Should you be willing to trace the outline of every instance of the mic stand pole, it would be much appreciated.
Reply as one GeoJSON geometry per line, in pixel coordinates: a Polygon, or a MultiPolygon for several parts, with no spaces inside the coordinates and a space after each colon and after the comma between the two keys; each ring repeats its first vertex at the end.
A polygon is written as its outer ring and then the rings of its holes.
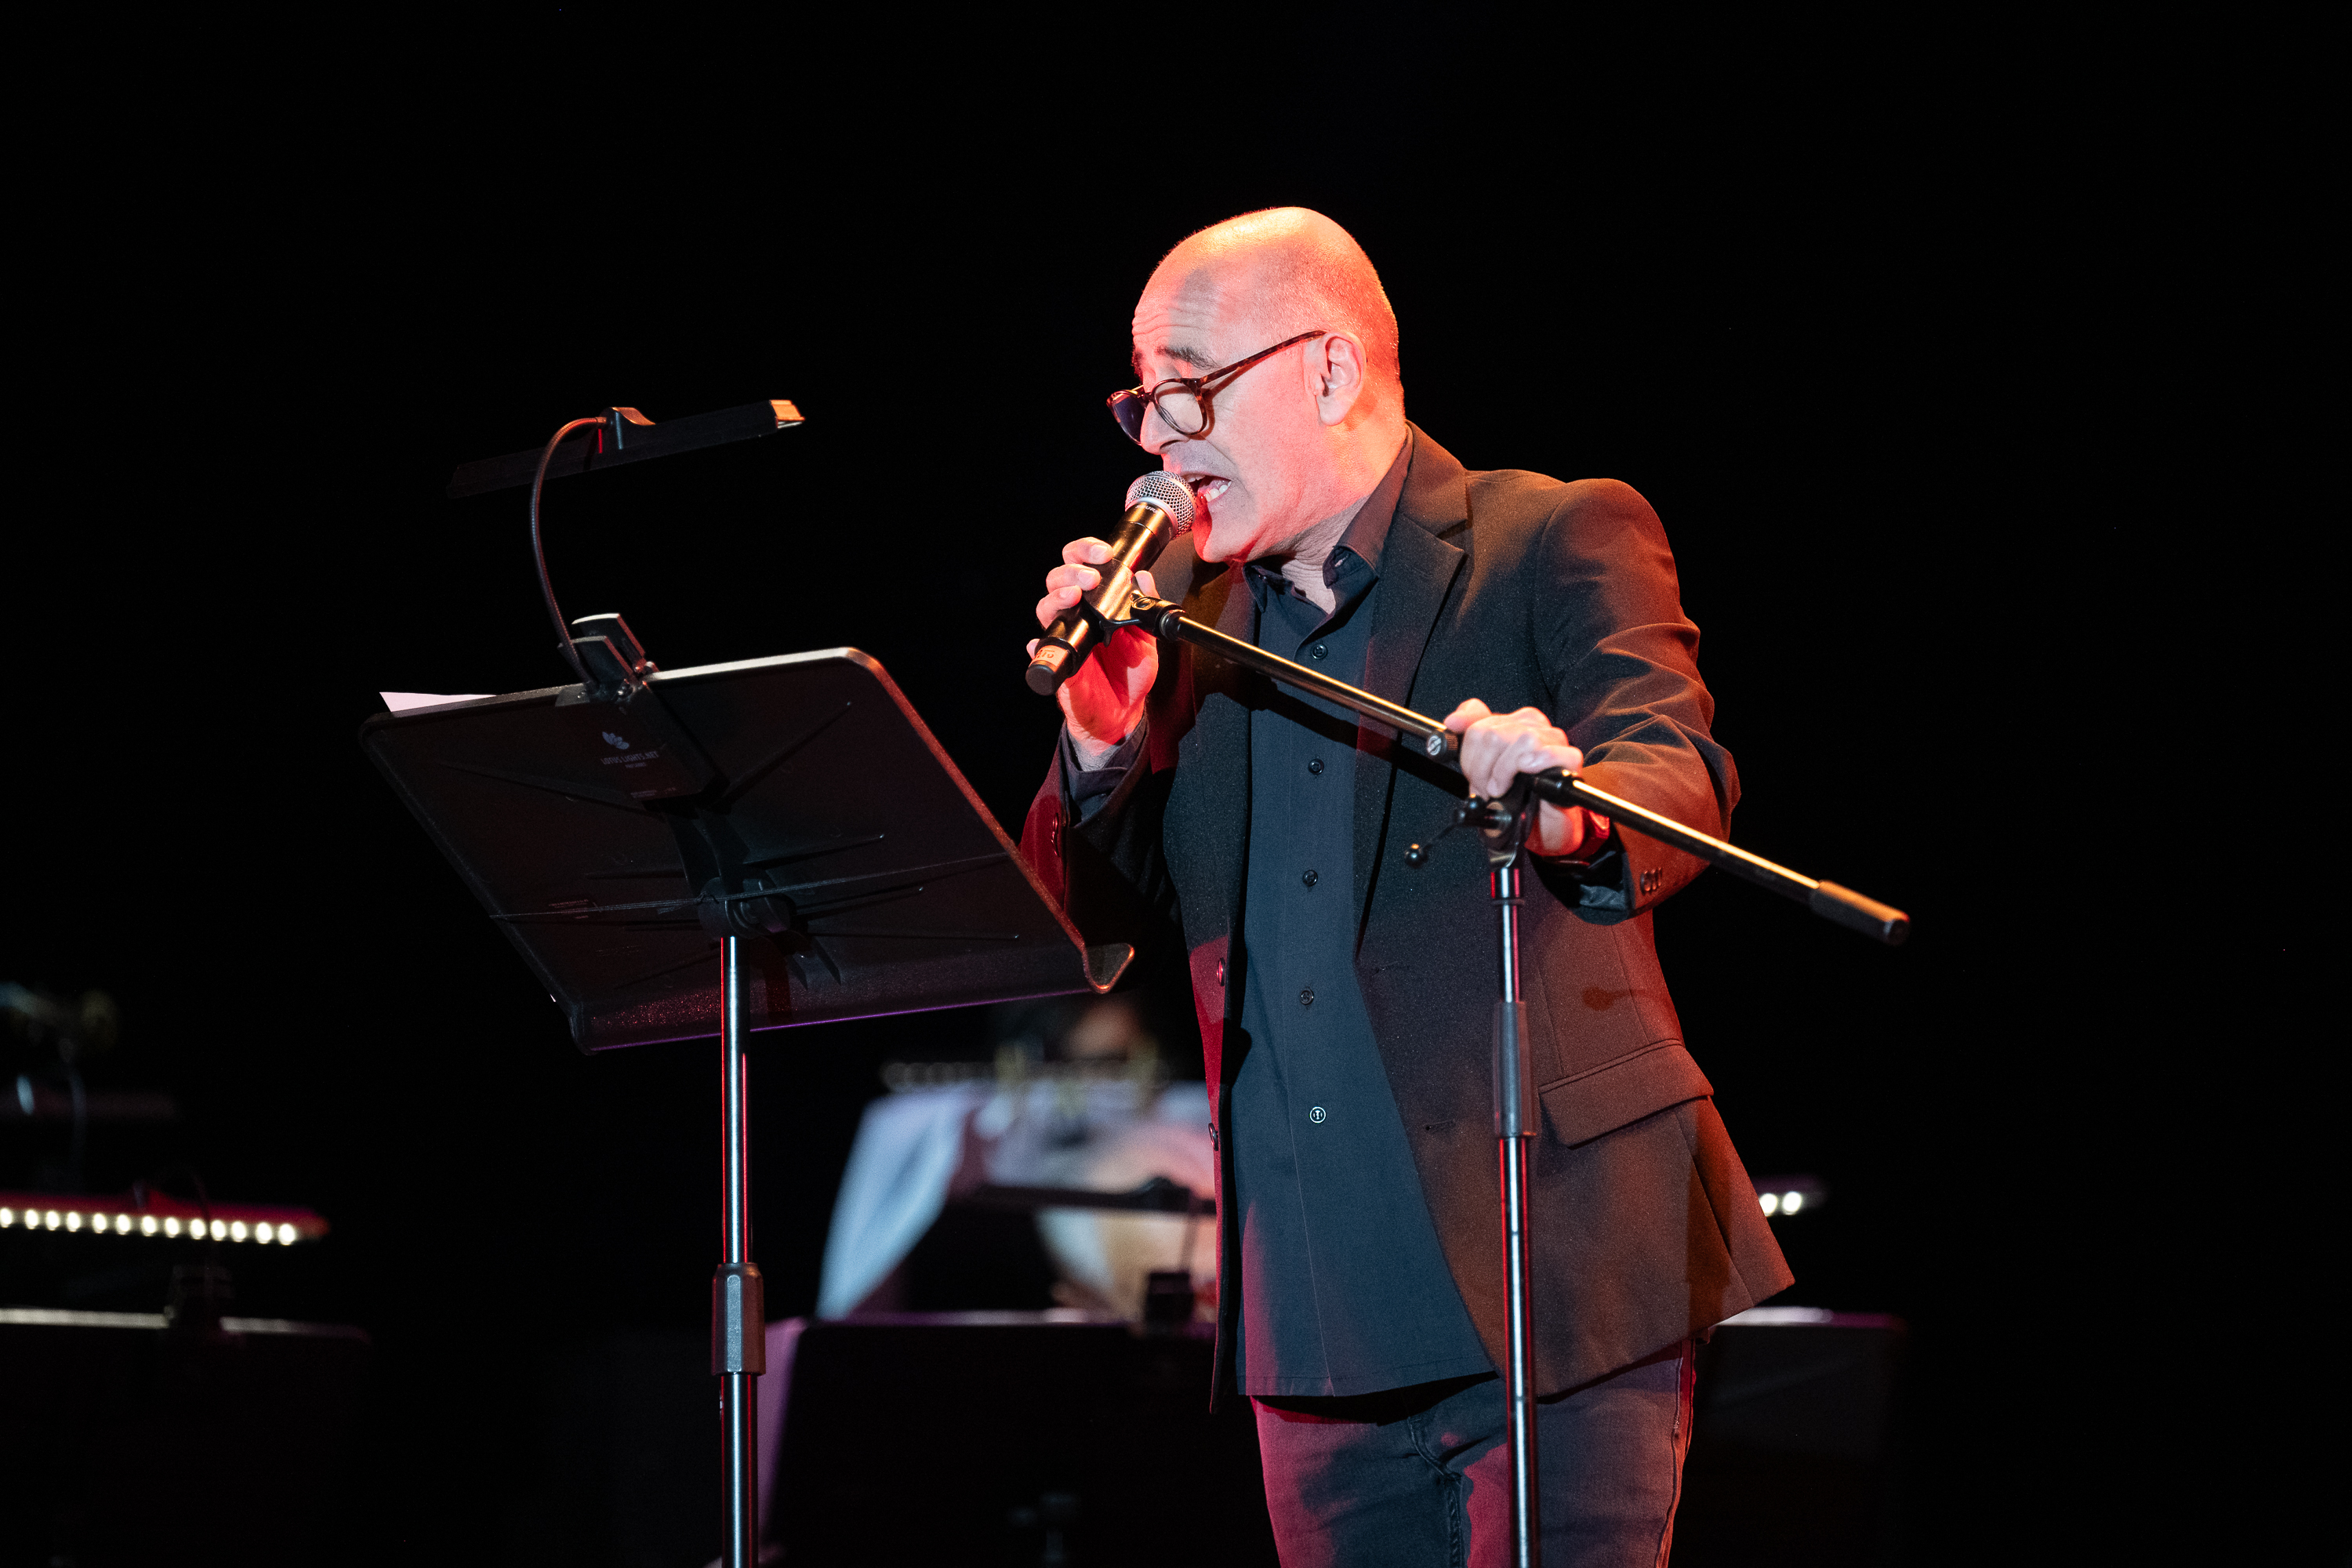
{"type": "MultiPolygon", "coordinates": [[[[1471,799],[1456,815],[1457,825],[1476,824],[1487,846],[1491,899],[1497,913],[1499,989],[1494,1043],[1495,1099],[1505,1255],[1507,1432],[1511,1453],[1512,1568],[1538,1568],[1539,1551],[1529,1289],[1528,1143],[1538,1129],[1531,1059],[1523,1048],[1525,1016],[1519,973],[1518,923],[1525,839],[1538,800],[1585,807],[1609,816],[1615,826],[1672,845],[1753,882],[1805,903],[1814,913],[1895,946],[1906,939],[1909,922],[1904,912],[1840,886],[1803,876],[1557,770],[1521,777],[1499,800],[1471,799]]],[[[1459,739],[1437,721],[1191,620],[1176,604],[1138,594],[1130,599],[1125,618],[1107,622],[1105,629],[1136,626],[1164,640],[1187,642],[1285,684],[1318,695],[1395,729],[1430,760],[1458,768],[1459,739]]]]}
{"type": "Polygon", "coordinates": [[[1511,1468],[1512,1568],[1537,1568],[1539,1538],[1529,1308],[1530,1247],[1528,1219],[1529,1141],[1538,1130],[1531,1058],[1525,1050],[1525,1005],[1521,994],[1518,930],[1524,846],[1533,811],[1531,794],[1524,782],[1473,815],[1486,845],[1490,873],[1490,897],[1497,915],[1499,991],[1494,1026],[1494,1103],[1499,1159],[1506,1289],[1506,1385],[1511,1468]]]}

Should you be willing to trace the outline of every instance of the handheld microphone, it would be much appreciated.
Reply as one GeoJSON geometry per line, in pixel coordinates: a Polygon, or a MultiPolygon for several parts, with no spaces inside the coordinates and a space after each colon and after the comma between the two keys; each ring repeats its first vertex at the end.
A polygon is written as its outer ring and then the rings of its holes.
{"type": "Polygon", "coordinates": [[[1107,636],[1105,621],[1123,616],[1136,587],[1136,574],[1150,568],[1172,537],[1190,531],[1194,519],[1194,498],[1190,487],[1179,477],[1161,470],[1139,476],[1129,488],[1122,525],[1110,542],[1110,558],[1099,565],[1100,579],[1095,588],[1057,618],[1041,639],[1024,677],[1029,689],[1039,695],[1052,695],[1107,636]]]}

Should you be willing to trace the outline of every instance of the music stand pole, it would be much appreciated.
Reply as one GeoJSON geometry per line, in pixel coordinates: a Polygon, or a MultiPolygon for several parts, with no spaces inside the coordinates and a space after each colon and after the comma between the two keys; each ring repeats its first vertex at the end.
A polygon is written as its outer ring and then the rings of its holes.
{"type": "Polygon", "coordinates": [[[748,1108],[748,984],[739,936],[729,935],[720,941],[721,999],[720,1055],[722,1169],[722,1259],[713,1282],[712,1370],[721,1382],[724,1521],[722,1563],[726,1568],[755,1568],[758,1552],[756,1379],[764,1372],[764,1314],[761,1275],[751,1259],[748,1108]]]}

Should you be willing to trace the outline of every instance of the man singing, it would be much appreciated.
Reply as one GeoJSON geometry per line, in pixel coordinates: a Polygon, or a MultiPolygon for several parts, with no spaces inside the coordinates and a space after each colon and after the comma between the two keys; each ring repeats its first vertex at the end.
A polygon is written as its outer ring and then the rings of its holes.
{"type": "MultiPolygon", "coordinates": [[[[1110,400],[1125,432],[1195,491],[1196,521],[1143,585],[1230,635],[1446,720],[1462,735],[1461,778],[1403,752],[1383,731],[1188,647],[1163,660],[1152,638],[1123,630],[1059,689],[1066,722],[1054,766],[1026,820],[1023,848],[1090,940],[1133,939],[1165,920],[1181,926],[1202,1032],[1220,1162],[1217,1393],[1254,1401],[1274,1527],[1286,1565],[1500,1563],[1508,1540],[1503,1281],[1490,1063],[1496,937],[1478,835],[1447,831],[1464,787],[1486,795],[1555,765],[1718,836],[1738,795],[1732,758],[1707,732],[1712,711],[1664,531],[1648,503],[1623,483],[1469,470],[1404,416],[1395,317],[1364,251],[1320,214],[1285,208],[1237,217],[1186,238],[1153,272],[1132,317],[1137,388],[1110,400]]],[[[1694,1336],[1791,1282],[1672,1007],[1654,952],[1650,910],[1702,868],[1691,857],[1548,804],[1532,833],[1521,947],[1543,1135],[1530,1141],[1534,1347],[1543,1560],[1549,1568],[1664,1563],[1690,1428],[1694,1336]]],[[[1105,543],[1070,542],[1035,609],[1046,626],[1096,583],[1105,543]]]]}

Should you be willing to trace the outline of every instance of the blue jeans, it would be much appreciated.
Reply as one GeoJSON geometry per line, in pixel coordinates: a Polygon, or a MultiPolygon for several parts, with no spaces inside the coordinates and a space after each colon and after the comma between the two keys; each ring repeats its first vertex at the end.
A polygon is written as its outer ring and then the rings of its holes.
{"type": "MultiPolygon", "coordinates": [[[[1254,1399],[1274,1532],[1285,1568],[1497,1568],[1507,1561],[1509,1472],[1503,1384],[1491,1374],[1353,1397],[1254,1399]]],[[[1666,1563],[1691,1424],[1694,1345],[1685,1342],[1607,1378],[1538,1403],[1537,1435],[1541,1560],[1545,1568],[1660,1568],[1666,1563]]]]}

